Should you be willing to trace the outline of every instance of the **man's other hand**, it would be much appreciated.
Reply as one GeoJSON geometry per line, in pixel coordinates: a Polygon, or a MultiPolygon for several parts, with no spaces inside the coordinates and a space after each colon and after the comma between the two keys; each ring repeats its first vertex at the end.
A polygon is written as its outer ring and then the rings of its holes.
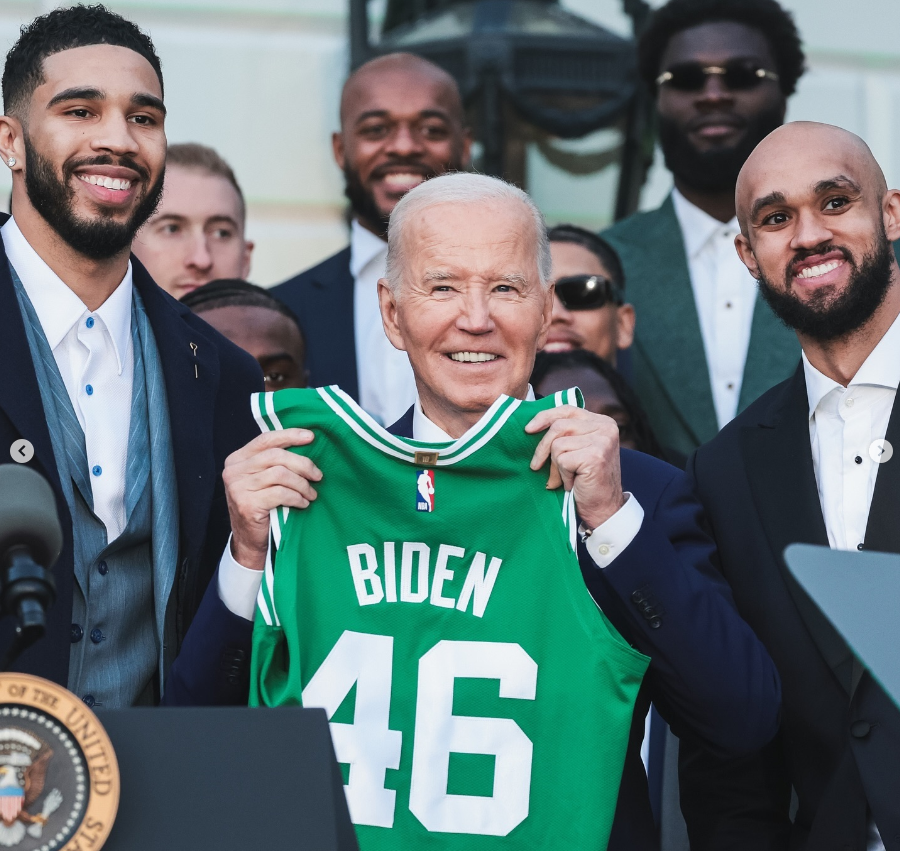
{"type": "Polygon", "coordinates": [[[594,530],[614,514],[626,503],[621,481],[618,426],[611,418],[571,406],[563,406],[545,410],[537,414],[525,428],[528,433],[546,432],[537,447],[530,465],[536,471],[550,458],[552,466],[548,487],[562,485],[573,492],[577,514],[585,524],[594,530]]]}
{"type": "Polygon", "coordinates": [[[282,506],[304,509],[316,498],[317,494],[312,484],[321,480],[323,474],[309,458],[289,452],[287,447],[309,445],[314,439],[313,433],[307,429],[291,428],[262,434],[226,459],[223,474],[232,531],[231,554],[239,564],[247,568],[260,570],[264,568],[269,536],[269,514],[272,509],[282,506]]]}

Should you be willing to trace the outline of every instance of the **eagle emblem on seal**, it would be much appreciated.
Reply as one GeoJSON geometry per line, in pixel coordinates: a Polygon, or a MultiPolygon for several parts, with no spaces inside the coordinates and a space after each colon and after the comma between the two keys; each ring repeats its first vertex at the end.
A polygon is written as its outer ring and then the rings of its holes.
{"type": "Polygon", "coordinates": [[[29,812],[43,793],[48,766],[53,756],[53,750],[44,742],[32,734],[16,727],[0,728],[0,847],[16,847],[25,837],[26,833],[33,838],[39,838],[50,816],[62,805],[63,798],[58,789],[52,789],[45,798],[40,812],[33,814],[29,812]]]}

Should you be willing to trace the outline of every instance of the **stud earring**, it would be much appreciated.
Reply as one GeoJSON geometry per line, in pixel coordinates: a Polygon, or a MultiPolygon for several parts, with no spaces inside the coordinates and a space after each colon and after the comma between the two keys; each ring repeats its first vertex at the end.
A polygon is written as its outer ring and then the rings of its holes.
{"type": "Polygon", "coordinates": [[[17,161],[15,157],[10,157],[7,161],[7,165],[11,168],[15,166],[17,161]]]}

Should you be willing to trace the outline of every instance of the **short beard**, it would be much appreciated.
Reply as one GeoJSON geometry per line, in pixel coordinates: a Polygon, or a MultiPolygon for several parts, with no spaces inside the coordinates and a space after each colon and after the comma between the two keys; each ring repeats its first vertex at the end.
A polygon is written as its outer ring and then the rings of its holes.
{"type": "Polygon", "coordinates": [[[106,260],[129,248],[138,229],[155,211],[162,196],[164,173],[144,193],[128,220],[121,223],[102,216],[92,220],[80,219],[73,210],[74,188],[69,184],[75,169],[87,165],[117,165],[132,169],[138,173],[146,185],[149,175],[148,171],[128,157],[121,157],[116,160],[109,156],[101,156],[64,163],[62,180],[58,177],[53,163],[36,150],[26,134],[24,141],[26,153],[25,186],[31,204],[50,226],[73,250],[93,260],[106,260]]]}
{"type": "Polygon", "coordinates": [[[792,281],[791,266],[785,273],[785,291],[778,291],[762,274],[759,280],[760,293],[773,311],[786,326],[811,339],[821,342],[829,342],[845,337],[865,325],[884,301],[892,281],[893,248],[882,225],[872,252],[866,254],[858,266],[847,250],[830,245],[817,248],[807,256],[841,249],[852,269],[847,286],[840,295],[833,296],[828,287],[814,294],[808,302],[803,302],[791,292],[792,281]]]}
{"type": "MultiPolygon", "coordinates": [[[[378,208],[373,193],[365,187],[357,171],[349,162],[345,162],[344,170],[345,184],[345,196],[349,199],[352,216],[374,228],[383,239],[387,239],[390,214],[385,214],[378,208]]],[[[442,171],[428,170],[424,173],[424,179],[428,180],[448,171],[461,171],[463,167],[461,155],[454,151],[453,159],[442,171]]],[[[390,166],[403,165],[411,165],[417,173],[421,171],[422,163],[418,161],[410,162],[398,159],[385,164],[390,166]]]]}
{"type": "Polygon", "coordinates": [[[659,116],[659,142],[663,152],[666,166],[672,174],[690,188],[703,192],[733,192],[741,169],[747,159],[759,142],[783,123],[780,105],[776,106],[747,121],[744,132],[736,144],[729,147],[700,151],[694,147],[682,126],[674,120],[659,116]]]}
{"type": "Polygon", "coordinates": [[[349,163],[345,163],[344,171],[345,183],[345,195],[349,201],[352,215],[359,220],[375,228],[379,236],[386,240],[389,220],[389,216],[381,212],[376,203],[374,196],[363,184],[358,173],[349,163]]]}

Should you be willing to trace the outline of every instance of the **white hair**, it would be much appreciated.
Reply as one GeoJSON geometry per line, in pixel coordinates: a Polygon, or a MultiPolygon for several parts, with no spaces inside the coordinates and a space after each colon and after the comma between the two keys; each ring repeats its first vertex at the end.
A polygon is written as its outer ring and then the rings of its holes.
{"type": "Polygon", "coordinates": [[[551,258],[546,226],[543,216],[528,194],[519,188],[498,178],[472,173],[457,172],[442,175],[426,181],[408,192],[396,205],[390,217],[388,233],[388,249],[386,265],[386,278],[392,290],[396,292],[400,284],[404,269],[407,265],[404,233],[410,220],[417,220],[426,209],[443,204],[463,204],[470,205],[487,202],[515,203],[526,209],[533,223],[536,264],[542,286],[546,288],[549,284],[551,276],[551,258]]]}

